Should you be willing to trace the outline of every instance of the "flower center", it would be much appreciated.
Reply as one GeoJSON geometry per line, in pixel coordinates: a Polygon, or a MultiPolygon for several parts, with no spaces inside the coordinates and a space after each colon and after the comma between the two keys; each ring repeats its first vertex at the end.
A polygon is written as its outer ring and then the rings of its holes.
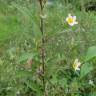
{"type": "Polygon", "coordinates": [[[68,18],[68,22],[69,24],[74,22],[73,18],[69,17],[71,18],[68,18]]]}
{"type": "Polygon", "coordinates": [[[73,66],[74,70],[75,69],[77,68],[77,64],[74,63],[73,66]]]}

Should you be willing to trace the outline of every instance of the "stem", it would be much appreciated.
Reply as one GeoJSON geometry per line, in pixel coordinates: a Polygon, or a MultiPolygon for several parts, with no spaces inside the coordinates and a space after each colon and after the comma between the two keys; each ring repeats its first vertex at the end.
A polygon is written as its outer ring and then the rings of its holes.
{"type": "MultiPolygon", "coordinates": [[[[44,42],[45,44],[44,35],[44,22],[42,17],[40,20],[40,25],[41,23],[40,28],[42,35],[42,39],[41,52],[42,63],[43,73],[43,90],[45,94],[45,55],[44,57],[45,53],[44,42]]],[[[41,9],[41,15],[43,12],[43,7],[44,9],[43,5],[43,1],[41,0],[39,0],[41,9]]]]}

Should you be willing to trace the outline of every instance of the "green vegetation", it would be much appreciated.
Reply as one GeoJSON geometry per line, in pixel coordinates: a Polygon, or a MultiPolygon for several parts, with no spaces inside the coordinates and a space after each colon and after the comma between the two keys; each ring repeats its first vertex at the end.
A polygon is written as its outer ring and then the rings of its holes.
{"type": "Polygon", "coordinates": [[[96,94],[96,5],[96,1],[94,0],[42,0],[0,0],[0,96],[95,96],[96,94]],[[76,16],[76,21],[79,23],[71,27],[66,20],[69,13],[73,16],[76,16]],[[44,8],[42,11],[40,8],[40,1],[44,3],[44,8]],[[42,35],[42,29],[43,29],[44,33],[42,35]],[[43,20],[43,25],[42,23],[43,20]],[[44,38],[44,43],[43,41],[44,38]]]}

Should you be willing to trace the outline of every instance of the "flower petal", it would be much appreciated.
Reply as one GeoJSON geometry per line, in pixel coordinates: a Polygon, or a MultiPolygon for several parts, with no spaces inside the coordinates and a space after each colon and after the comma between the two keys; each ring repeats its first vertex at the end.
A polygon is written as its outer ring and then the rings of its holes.
{"type": "Polygon", "coordinates": [[[74,26],[74,23],[69,23],[70,26],[74,26]]]}
{"type": "Polygon", "coordinates": [[[72,16],[69,12],[68,17],[72,16]]]}
{"type": "Polygon", "coordinates": [[[67,16],[66,21],[68,21],[68,17],[67,16]]]}
{"type": "Polygon", "coordinates": [[[73,16],[73,19],[76,20],[76,16],[73,16]]]}
{"type": "Polygon", "coordinates": [[[78,24],[77,20],[76,22],[75,20],[74,24],[78,24]]]}
{"type": "Polygon", "coordinates": [[[76,68],[76,70],[80,71],[80,68],[76,68]]]}

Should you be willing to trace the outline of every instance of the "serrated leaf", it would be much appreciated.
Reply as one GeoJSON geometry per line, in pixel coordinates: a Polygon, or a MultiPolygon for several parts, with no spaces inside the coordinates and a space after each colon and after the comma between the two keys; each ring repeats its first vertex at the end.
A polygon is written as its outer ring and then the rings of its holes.
{"type": "Polygon", "coordinates": [[[32,75],[32,73],[28,71],[24,70],[19,70],[16,74],[16,78],[25,78],[33,76],[32,75]]]}
{"type": "Polygon", "coordinates": [[[28,7],[23,7],[18,4],[17,4],[13,2],[12,3],[11,5],[16,8],[19,10],[17,11],[19,11],[26,16],[30,17],[31,19],[32,15],[28,9],[26,8],[28,7]]]}
{"type": "Polygon", "coordinates": [[[89,48],[86,56],[85,61],[88,61],[95,57],[96,57],[96,46],[93,46],[89,48]]]}
{"type": "Polygon", "coordinates": [[[22,62],[30,58],[34,59],[32,58],[37,54],[33,53],[24,53],[19,57],[18,62],[22,62]]]}
{"type": "Polygon", "coordinates": [[[25,84],[34,91],[36,92],[37,96],[43,96],[42,93],[40,86],[35,82],[31,81],[26,81],[25,84]]]}

